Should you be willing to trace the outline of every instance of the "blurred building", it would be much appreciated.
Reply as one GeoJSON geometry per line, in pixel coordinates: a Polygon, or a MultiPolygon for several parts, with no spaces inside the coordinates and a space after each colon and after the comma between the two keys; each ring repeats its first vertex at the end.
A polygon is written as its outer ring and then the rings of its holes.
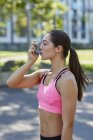
{"type": "Polygon", "coordinates": [[[64,30],[69,34],[71,38],[73,43],[79,43],[88,44],[93,43],[93,0],[61,0],[59,1],[63,2],[68,5],[70,9],[69,12],[67,12],[64,16],[64,30]]]}
{"type": "MultiPolygon", "coordinates": [[[[93,0],[59,0],[63,3],[64,3],[69,6],[69,10],[68,12],[64,14],[63,19],[64,17],[64,29],[70,36],[73,44],[74,43],[89,44],[93,43],[93,0]]],[[[21,32],[16,33],[15,26],[16,17],[14,16],[15,17],[11,17],[11,19],[6,22],[5,20],[3,26],[0,25],[0,44],[4,44],[4,47],[7,44],[13,44],[11,43],[18,44],[22,44],[22,45],[26,43],[27,41],[27,30],[25,26],[25,28],[21,26],[20,25],[20,20],[17,24],[21,30],[21,32]]],[[[2,17],[0,17],[0,20],[2,21],[5,19],[2,17]]],[[[1,50],[1,45],[0,48],[1,50]]]]}

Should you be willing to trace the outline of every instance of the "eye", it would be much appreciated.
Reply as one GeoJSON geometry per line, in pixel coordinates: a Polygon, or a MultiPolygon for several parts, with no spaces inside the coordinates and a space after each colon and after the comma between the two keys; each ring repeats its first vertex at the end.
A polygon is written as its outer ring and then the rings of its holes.
{"type": "Polygon", "coordinates": [[[43,42],[40,44],[47,45],[47,43],[43,42]]]}
{"type": "Polygon", "coordinates": [[[43,42],[43,45],[47,45],[48,44],[43,42]]]}
{"type": "Polygon", "coordinates": [[[48,45],[48,42],[46,40],[42,40],[42,43],[40,43],[44,45],[44,46],[48,45]]]}

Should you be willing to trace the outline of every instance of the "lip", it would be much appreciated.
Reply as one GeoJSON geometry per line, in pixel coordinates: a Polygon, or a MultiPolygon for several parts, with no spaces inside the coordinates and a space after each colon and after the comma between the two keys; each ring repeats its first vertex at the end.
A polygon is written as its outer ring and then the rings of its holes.
{"type": "Polygon", "coordinates": [[[40,50],[39,54],[42,55],[42,52],[40,50]]]}
{"type": "Polygon", "coordinates": [[[40,53],[43,53],[41,52],[43,51],[39,50],[40,53]]]}

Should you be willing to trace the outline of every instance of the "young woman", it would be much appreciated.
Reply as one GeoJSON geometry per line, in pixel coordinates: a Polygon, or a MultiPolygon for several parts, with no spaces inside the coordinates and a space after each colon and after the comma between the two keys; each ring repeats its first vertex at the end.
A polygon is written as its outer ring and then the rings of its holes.
{"type": "Polygon", "coordinates": [[[83,95],[83,90],[82,90],[88,82],[86,76],[83,71],[80,65],[76,52],[71,46],[71,42],[69,36],[64,32],[60,30],[53,30],[49,32],[44,36],[40,46],[40,51],[41,59],[43,60],[47,60],[47,59],[51,61],[51,70],[47,69],[41,69],[31,74],[26,74],[27,72],[33,65],[37,60],[38,56],[35,52],[35,47],[33,42],[32,44],[28,51],[29,58],[28,62],[27,62],[11,75],[7,81],[8,86],[11,88],[31,88],[39,83],[39,87],[37,95],[39,106],[40,128],[40,140],[72,140],[73,128],[76,109],[77,101],[78,99],[80,102],[83,95]],[[70,56],[69,59],[69,66],[66,65],[66,57],[68,56],[68,52],[70,56]]]}

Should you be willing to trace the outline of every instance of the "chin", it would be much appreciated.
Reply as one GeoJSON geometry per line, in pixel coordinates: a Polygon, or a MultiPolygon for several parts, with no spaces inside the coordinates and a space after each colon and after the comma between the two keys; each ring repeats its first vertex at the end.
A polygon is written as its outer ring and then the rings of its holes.
{"type": "Polygon", "coordinates": [[[49,60],[49,58],[46,58],[41,56],[41,60],[49,60]]]}

